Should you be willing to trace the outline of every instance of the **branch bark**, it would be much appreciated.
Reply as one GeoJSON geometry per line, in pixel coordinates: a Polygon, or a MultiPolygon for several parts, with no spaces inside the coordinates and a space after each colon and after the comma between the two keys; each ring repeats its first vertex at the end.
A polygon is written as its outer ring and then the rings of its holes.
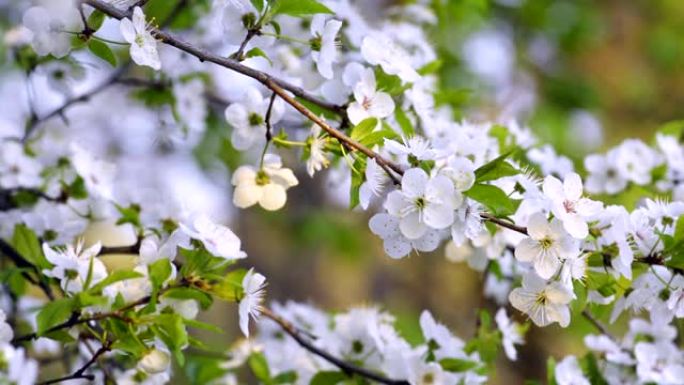
{"type": "Polygon", "coordinates": [[[357,375],[381,384],[392,385],[410,385],[408,381],[404,380],[396,380],[387,378],[369,370],[352,364],[342,360],[317,347],[305,338],[293,324],[269,310],[271,309],[263,308],[260,313],[275,322],[301,346],[305,349],[329,362],[337,367],[349,376],[357,375]]]}
{"type": "MultiPolygon", "coordinates": [[[[150,33],[163,43],[172,46],[193,56],[202,62],[210,62],[252,78],[258,81],[275,93],[303,115],[318,125],[331,136],[347,147],[358,151],[371,158],[375,159],[378,164],[393,171],[390,175],[395,181],[399,179],[397,175],[403,175],[403,169],[397,164],[383,157],[331,126],[307,108],[300,102],[290,95],[290,93],[302,99],[333,112],[344,118],[346,114],[344,107],[321,100],[303,89],[281,79],[276,78],[266,73],[244,65],[233,59],[222,57],[207,51],[183,40],[172,34],[156,28],[150,28],[150,33]]],[[[83,0],[83,2],[117,19],[128,18],[129,14],[101,0],[83,0]]]]}

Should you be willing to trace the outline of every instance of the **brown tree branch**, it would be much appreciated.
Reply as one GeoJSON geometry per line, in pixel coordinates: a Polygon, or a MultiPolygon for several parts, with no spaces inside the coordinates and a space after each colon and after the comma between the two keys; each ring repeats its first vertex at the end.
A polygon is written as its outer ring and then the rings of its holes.
{"type": "MultiPolygon", "coordinates": [[[[275,93],[303,115],[318,125],[331,136],[346,146],[376,160],[380,166],[389,168],[396,174],[390,173],[391,177],[397,182],[398,176],[403,174],[403,169],[392,161],[388,160],[331,126],[308,109],[300,102],[290,95],[291,93],[300,98],[336,113],[344,118],[346,113],[343,106],[338,105],[323,101],[299,87],[293,85],[281,79],[276,78],[266,73],[244,65],[236,60],[219,56],[189,43],[165,31],[155,28],[150,28],[150,33],[162,42],[185,52],[195,57],[202,62],[210,62],[252,78],[258,81],[275,93]]],[[[83,0],[83,2],[117,19],[128,18],[128,14],[101,0],[83,0]]]]}
{"type": "Polygon", "coordinates": [[[396,380],[387,378],[382,376],[377,373],[342,360],[317,347],[305,338],[293,324],[266,308],[260,310],[261,314],[275,322],[301,346],[305,349],[329,362],[337,367],[349,376],[357,375],[381,384],[394,385],[409,385],[409,382],[405,380],[396,380]]]}
{"type": "Polygon", "coordinates": [[[73,374],[39,383],[39,385],[47,385],[59,383],[79,379],[86,379],[92,381],[96,378],[91,374],[85,374],[86,370],[96,363],[100,356],[107,352],[111,349],[112,341],[107,341],[103,346],[94,353],[90,360],[85,363],[82,367],[75,372],[73,374]]]}

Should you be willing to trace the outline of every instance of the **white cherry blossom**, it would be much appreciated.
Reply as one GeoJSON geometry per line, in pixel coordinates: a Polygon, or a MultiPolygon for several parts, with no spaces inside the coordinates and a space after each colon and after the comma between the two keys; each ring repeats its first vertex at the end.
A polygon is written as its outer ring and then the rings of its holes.
{"type": "Polygon", "coordinates": [[[381,213],[373,216],[369,222],[369,227],[372,232],[382,238],[385,252],[392,258],[398,259],[407,255],[413,250],[428,252],[434,250],[438,247],[441,240],[440,233],[436,230],[427,230],[421,237],[414,239],[410,239],[403,235],[400,229],[400,220],[397,218],[388,214],[381,213]]]}
{"type": "Polygon", "coordinates": [[[91,284],[95,284],[104,279],[107,275],[107,269],[101,260],[95,257],[99,254],[102,245],[98,243],[84,250],[82,242],[75,245],[68,244],[65,249],[56,251],[47,244],[43,244],[43,252],[46,258],[53,266],[52,268],[44,271],[45,275],[58,279],[63,290],[69,293],[78,293],[85,289],[84,286],[89,279],[91,284]]]}
{"type": "Polygon", "coordinates": [[[571,173],[567,175],[562,183],[558,179],[553,176],[547,176],[544,181],[543,187],[544,195],[551,200],[551,210],[556,218],[562,221],[564,229],[577,239],[583,239],[587,237],[588,233],[588,227],[587,222],[602,211],[602,203],[582,197],[583,189],[582,179],[575,173],[571,173]]]}
{"type": "Polygon", "coordinates": [[[404,49],[396,44],[392,39],[384,35],[372,34],[364,38],[361,47],[361,52],[365,60],[372,65],[380,65],[387,74],[396,75],[405,83],[411,83],[420,79],[420,75],[416,71],[411,65],[410,58],[404,49]]]}
{"type": "Polygon", "coordinates": [[[245,165],[238,168],[233,175],[231,183],[236,187],[233,196],[233,203],[240,208],[248,208],[258,203],[263,208],[270,211],[278,210],[284,206],[287,199],[286,190],[298,184],[298,181],[291,169],[283,168],[280,158],[276,155],[271,154],[267,154],[264,158],[263,167],[260,169],[245,165]]]}
{"type": "Polygon", "coordinates": [[[132,60],[139,65],[144,66],[148,66],[155,70],[160,70],[162,64],[157,49],[157,41],[148,28],[144,13],[141,8],[136,6],[131,19],[125,18],[121,19],[120,26],[120,30],[123,37],[127,42],[131,44],[130,53],[132,60]]]}
{"type": "Polygon", "coordinates": [[[264,290],[265,286],[265,277],[261,274],[255,273],[253,269],[250,269],[243,279],[242,284],[244,292],[244,296],[239,301],[239,323],[242,333],[248,338],[250,334],[248,325],[250,317],[256,320],[259,315],[259,311],[265,294],[264,290]]]}
{"type": "Polygon", "coordinates": [[[333,64],[338,61],[337,41],[336,41],[338,32],[342,26],[342,22],[334,19],[327,20],[325,15],[318,14],[313,17],[311,23],[311,33],[313,37],[311,40],[312,48],[312,60],[316,63],[318,72],[326,79],[333,79],[333,64]]]}
{"type": "Polygon", "coordinates": [[[353,92],[355,101],[349,104],[347,111],[349,119],[353,124],[357,124],[366,119],[373,117],[379,119],[383,119],[389,116],[394,112],[395,104],[391,96],[385,92],[377,91],[375,75],[372,69],[367,68],[363,70],[360,80],[354,85],[353,92]]]}
{"type": "Polygon", "coordinates": [[[546,218],[546,216],[540,213],[536,213],[529,218],[527,229],[530,236],[522,240],[515,249],[515,256],[519,261],[532,263],[537,274],[544,279],[548,279],[558,272],[561,265],[566,259],[576,257],[579,253],[579,247],[578,242],[574,239],[564,230],[560,221],[554,218],[550,223],[546,218]]]}
{"type": "Polygon", "coordinates": [[[509,300],[512,306],[528,315],[529,317],[537,326],[544,327],[556,322],[562,327],[567,327],[570,322],[570,311],[568,305],[572,298],[572,293],[568,289],[558,282],[552,282],[548,283],[534,273],[529,273],[523,276],[522,287],[515,288],[509,295],[509,300]]]}
{"type": "Polygon", "coordinates": [[[401,190],[394,191],[389,194],[385,203],[385,207],[389,214],[400,219],[400,228],[403,235],[410,239],[417,239],[421,237],[430,229],[443,229],[449,227],[454,222],[454,210],[459,204],[452,182],[446,177],[440,175],[430,178],[425,171],[419,168],[414,168],[406,171],[402,178],[401,190]]]}
{"type": "Polygon", "coordinates": [[[584,375],[575,356],[568,356],[555,366],[555,378],[558,385],[590,385],[589,380],[584,375]]]}
{"type": "MultiPolygon", "coordinates": [[[[234,147],[239,150],[245,150],[250,148],[260,140],[265,140],[265,136],[267,128],[266,123],[266,117],[270,100],[264,98],[258,89],[250,87],[245,92],[240,102],[234,103],[228,106],[225,111],[225,117],[228,123],[232,126],[233,130],[231,134],[231,142],[234,147]]],[[[274,102],[270,117],[271,125],[279,122],[282,117],[284,110],[283,101],[278,98],[274,102]]]]}
{"type": "Polygon", "coordinates": [[[522,326],[515,322],[512,322],[506,313],[505,308],[500,308],[495,315],[495,320],[498,328],[502,334],[502,341],[504,349],[506,355],[511,361],[515,361],[517,358],[517,352],[515,346],[525,343],[521,332],[522,326]]]}
{"type": "Polygon", "coordinates": [[[211,254],[230,260],[241,259],[247,256],[245,252],[241,250],[241,241],[229,228],[214,222],[207,215],[199,215],[193,222],[191,228],[181,223],[180,228],[190,237],[200,241],[211,254]]]}
{"type": "Polygon", "coordinates": [[[359,189],[359,199],[360,205],[364,210],[368,208],[372,197],[379,197],[382,193],[386,185],[389,181],[389,178],[384,170],[377,164],[376,160],[371,158],[367,162],[365,172],[365,180],[361,185],[359,189]]]}

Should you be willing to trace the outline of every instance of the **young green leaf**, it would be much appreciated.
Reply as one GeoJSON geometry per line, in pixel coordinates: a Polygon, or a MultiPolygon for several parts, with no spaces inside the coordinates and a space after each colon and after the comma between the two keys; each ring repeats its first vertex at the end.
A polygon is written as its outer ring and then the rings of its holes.
{"type": "Polygon", "coordinates": [[[480,203],[486,207],[488,211],[498,217],[504,217],[509,216],[515,213],[521,201],[509,198],[499,187],[491,185],[477,183],[467,191],[463,193],[470,198],[480,203]]]}
{"type": "Polygon", "coordinates": [[[322,13],[333,14],[333,12],[326,6],[315,0],[277,0],[274,4],[275,14],[284,14],[297,17],[322,13]]]}
{"type": "Polygon", "coordinates": [[[506,153],[487,163],[475,170],[476,182],[481,183],[488,181],[496,180],[500,178],[519,174],[519,171],[505,160],[511,153],[506,153]]]}
{"type": "Polygon", "coordinates": [[[38,239],[35,233],[28,227],[24,224],[17,224],[14,229],[12,240],[12,244],[17,252],[23,256],[30,263],[38,268],[44,269],[50,267],[51,265],[44,256],[38,239]]]}
{"type": "Polygon", "coordinates": [[[90,52],[107,62],[113,67],[115,67],[117,63],[117,60],[115,55],[107,44],[99,40],[93,38],[89,40],[87,45],[90,52]]]}
{"type": "Polygon", "coordinates": [[[42,335],[51,328],[68,320],[74,309],[74,301],[70,298],[62,298],[49,302],[41,309],[36,318],[37,324],[37,329],[36,331],[39,336],[42,335]]]}

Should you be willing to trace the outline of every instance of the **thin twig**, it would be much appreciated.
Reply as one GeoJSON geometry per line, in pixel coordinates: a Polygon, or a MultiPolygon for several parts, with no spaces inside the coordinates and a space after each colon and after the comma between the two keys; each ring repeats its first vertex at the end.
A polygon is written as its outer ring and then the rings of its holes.
{"type": "Polygon", "coordinates": [[[39,383],[39,385],[46,385],[58,383],[78,379],[86,379],[92,381],[95,379],[94,375],[85,373],[92,365],[96,363],[99,357],[110,350],[112,342],[107,341],[102,347],[95,352],[89,361],[85,363],[82,367],[72,374],[70,375],[46,381],[39,383]]]}
{"type": "Polygon", "coordinates": [[[288,321],[277,315],[267,308],[261,308],[261,314],[275,322],[301,346],[312,353],[320,357],[334,365],[340,369],[349,376],[357,375],[381,384],[394,385],[409,385],[409,382],[405,380],[396,380],[387,378],[367,369],[363,368],[342,360],[317,347],[301,335],[296,327],[288,321]]]}
{"type": "Polygon", "coordinates": [[[489,213],[480,213],[480,217],[483,219],[493,223],[497,225],[522,234],[529,235],[526,227],[519,226],[514,223],[506,221],[493,215],[489,213]]]}
{"type": "Polygon", "coordinates": [[[272,132],[271,119],[272,111],[276,96],[276,95],[275,91],[271,96],[265,118],[265,122],[267,130],[266,131],[266,137],[267,143],[271,141],[272,139],[272,132]]]}
{"type": "MultiPolygon", "coordinates": [[[[189,43],[165,31],[155,28],[150,28],[150,33],[160,41],[177,48],[197,58],[202,62],[207,61],[255,79],[274,92],[294,108],[318,125],[332,137],[367,156],[375,158],[378,163],[386,165],[396,173],[400,175],[404,172],[401,167],[383,158],[371,150],[331,126],[313,113],[301,103],[289,94],[291,93],[298,97],[344,117],[346,113],[344,107],[324,101],[308,92],[281,79],[276,78],[266,73],[244,65],[236,60],[216,55],[189,43]]],[[[129,13],[124,12],[101,0],[84,0],[85,3],[117,19],[129,17],[129,13]]],[[[390,175],[395,179],[396,175],[390,175]]]]}
{"type": "Polygon", "coordinates": [[[616,341],[615,337],[611,334],[603,324],[599,321],[586,309],[584,309],[581,313],[583,317],[597,329],[601,334],[605,335],[611,339],[611,340],[616,341]]]}

